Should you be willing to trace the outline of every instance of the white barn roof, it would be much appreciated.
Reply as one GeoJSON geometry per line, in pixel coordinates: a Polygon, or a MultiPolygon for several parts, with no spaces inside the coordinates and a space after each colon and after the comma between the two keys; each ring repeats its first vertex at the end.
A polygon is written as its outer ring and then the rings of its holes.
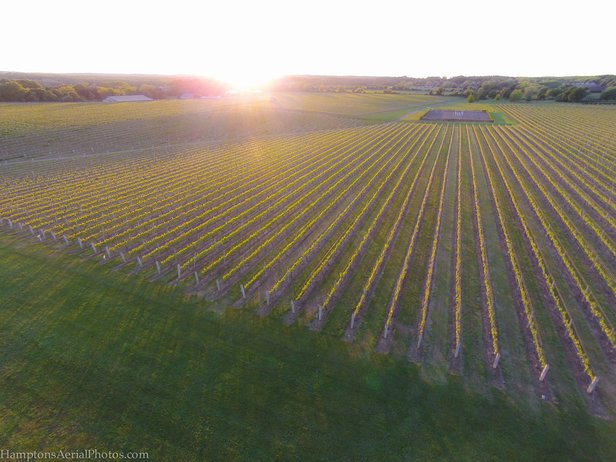
{"type": "Polygon", "coordinates": [[[122,96],[110,96],[104,99],[103,102],[129,102],[148,101],[152,101],[152,99],[144,95],[124,95],[122,96]]]}

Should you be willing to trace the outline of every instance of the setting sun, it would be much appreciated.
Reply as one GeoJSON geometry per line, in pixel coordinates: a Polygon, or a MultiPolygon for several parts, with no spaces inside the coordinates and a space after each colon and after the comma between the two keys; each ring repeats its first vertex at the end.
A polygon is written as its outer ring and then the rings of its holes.
{"type": "Polygon", "coordinates": [[[231,72],[219,75],[214,75],[214,77],[230,85],[232,91],[244,91],[259,90],[276,77],[268,74],[256,72],[257,73],[246,73],[244,69],[238,69],[234,72],[231,72]]]}

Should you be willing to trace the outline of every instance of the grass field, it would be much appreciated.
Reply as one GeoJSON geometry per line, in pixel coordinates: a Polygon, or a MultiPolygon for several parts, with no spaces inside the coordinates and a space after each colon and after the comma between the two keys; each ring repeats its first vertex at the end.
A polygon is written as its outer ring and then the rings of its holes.
{"type": "Polygon", "coordinates": [[[460,100],[460,98],[449,98],[417,94],[345,93],[280,93],[275,95],[278,104],[283,108],[313,112],[342,115],[358,118],[375,119],[383,121],[392,120],[408,112],[431,105],[460,100]]]}
{"type": "Polygon", "coordinates": [[[424,109],[426,105],[450,102],[458,99],[416,95],[305,93],[276,93],[272,95],[241,96],[202,100],[171,100],[140,103],[72,103],[18,104],[0,103],[0,160],[20,161],[33,159],[88,155],[120,151],[125,152],[143,151],[164,145],[171,149],[188,145],[218,144],[253,137],[345,127],[397,120],[414,111],[424,109]]]}
{"type": "Polygon", "coordinates": [[[616,409],[616,204],[616,149],[611,128],[616,121],[615,108],[557,104],[473,104],[415,95],[286,94],[231,105],[223,101],[159,102],[142,106],[34,105],[14,111],[59,111],[59,115],[33,118],[23,147],[55,133],[66,146],[80,146],[73,116],[99,137],[117,123],[123,127],[152,118],[160,127],[121,136],[113,143],[133,150],[113,154],[10,161],[0,165],[0,268],[6,353],[4,398],[6,447],[101,444],[152,451],[164,459],[469,460],[611,460],[616,409]],[[427,122],[417,120],[427,108],[489,111],[495,124],[427,122]],[[193,142],[179,142],[186,130],[197,130],[193,142]],[[135,137],[151,147],[124,146],[135,137]]]}
{"type": "Polygon", "coordinates": [[[376,354],[365,356],[336,336],[320,334],[239,313],[213,314],[203,301],[185,297],[182,291],[142,281],[19,239],[0,237],[1,332],[3,357],[1,371],[2,447],[15,449],[97,447],[103,449],[149,451],[151,460],[608,460],[615,454],[614,423],[591,418],[582,407],[543,405],[536,409],[494,388],[484,395],[467,390],[460,378],[451,375],[443,382],[425,381],[418,367],[400,359],[376,354]]]}
{"type": "Polygon", "coordinates": [[[212,143],[223,143],[228,141],[298,131],[304,132],[314,130],[359,125],[361,121],[332,115],[300,111],[291,111],[278,107],[265,97],[251,98],[236,97],[217,100],[175,100],[138,103],[67,103],[25,104],[0,104],[0,160],[27,160],[39,158],[62,157],[103,153],[118,151],[130,151],[157,148],[162,145],[170,147],[212,143]]]}

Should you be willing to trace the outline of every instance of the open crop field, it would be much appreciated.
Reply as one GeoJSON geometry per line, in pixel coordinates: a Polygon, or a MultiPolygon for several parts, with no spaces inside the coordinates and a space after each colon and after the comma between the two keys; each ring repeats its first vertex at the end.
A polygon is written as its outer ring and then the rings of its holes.
{"type": "Polygon", "coordinates": [[[421,95],[288,94],[234,105],[224,101],[159,102],[142,105],[5,105],[0,113],[0,154],[9,161],[0,164],[0,244],[4,364],[0,376],[3,383],[0,405],[9,417],[0,433],[6,442],[45,444],[47,420],[58,411],[54,443],[111,443],[135,447],[146,443],[168,459],[242,459],[252,453],[257,460],[322,459],[337,453],[336,460],[378,459],[459,460],[510,459],[611,459],[616,399],[616,108],[562,104],[486,104],[495,124],[418,121],[428,107],[465,110],[479,107],[421,95]],[[485,409],[474,417],[489,437],[478,443],[461,427],[470,407],[485,409]],[[413,449],[399,441],[419,432],[426,439],[413,449]],[[335,452],[337,431],[352,444],[335,452]],[[133,415],[123,412],[122,401],[132,395],[133,415]],[[363,418],[377,426],[374,435],[359,423],[363,418]],[[92,402],[86,398],[101,387],[107,391],[92,402]],[[83,422],[85,414],[96,416],[101,426],[83,422]],[[35,396],[45,396],[39,408],[30,411],[35,396]],[[154,414],[153,422],[138,413],[142,409],[154,414]],[[68,425],[74,412],[77,429],[68,425]]]}
{"type": "Polygon", "coordinates": [[[394,121],[405,117],[409,114],[424,110],[428,106],[447,104],[460,101],[460,98],[431,96],[420,94],[398,94],[364,93],[355,94],[349,93],[318,93],[306,94],[289,92],[276,94],[275,101],[278,106],[290,110],[295,110],[356,118],[364,120],[381,121],[394,121]]]}
{"type": "Polygon", "coordinates": [[[450,103],[459,99],[432,97],[423,95],[279,93],[274,96],[258,95],[199,100],[173,100],[118,104],[82,103],[18,104],[0,103],[0,161],[17,161],[119,152],[127,154],[155,148],[215,144],[292,132],[305,132],[317,130],[360,126],[372,121],[391,121],[425,109],[426,105],[450,103]]]}
{"type": "Polygon", "coordinates": [[[347,127],[362,124],[360,120],[340,117],[334,114],[322,114],[287,110],[264,97],[254,98],[237,97],[224,99],[155,101],[142,103],[88,103],[14,104],[0,103],[0,159],[13,161],[86,155],[121,151],[130,154],[139,150],[182,145],[200,145],[296,131],[303,132],[322,129],[347,127]]]}

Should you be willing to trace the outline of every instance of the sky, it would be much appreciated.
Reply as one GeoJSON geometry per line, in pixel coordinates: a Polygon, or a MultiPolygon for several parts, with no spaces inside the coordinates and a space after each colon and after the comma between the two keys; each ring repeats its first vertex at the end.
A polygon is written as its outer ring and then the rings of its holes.
{"type": "Polygon", "coordinates": [[[614,40],[611,2],[596,0],[590,3],[544,0],[503,2],[484,0],[444,0],[415,2],[411,0],[348,1],[324,0],[195,1],[183,0],[142,2],[135,0],[31,0],[3,2],[0,24],[0,71],[78,73],[126,73],[189,74],[213,77],[241,86],[258,84],[279,76],[294,74],[330,75],[425,76],[483,75],[546,76],[616,74],[616,60],[610,57],[614,40]]]}

